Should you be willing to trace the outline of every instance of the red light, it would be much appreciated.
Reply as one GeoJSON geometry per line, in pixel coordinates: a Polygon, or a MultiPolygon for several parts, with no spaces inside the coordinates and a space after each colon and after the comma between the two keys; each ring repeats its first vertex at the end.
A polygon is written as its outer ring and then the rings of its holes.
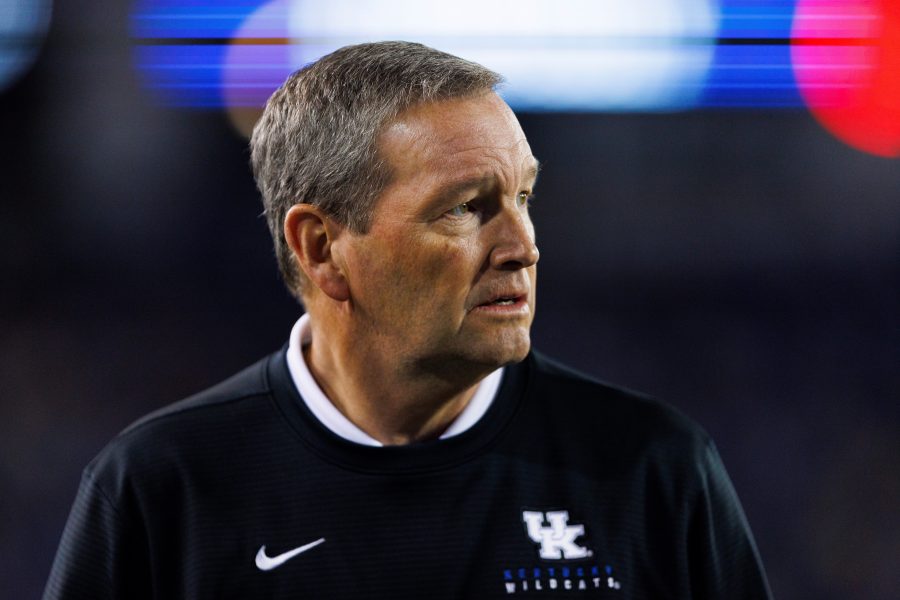
{"type": "Polygon", "coordinates": [[[817,120],[831,133],[852,147],[880,156],[900,157],[900,3],[896,0],[800,0],[797,5],[793,25],[792,61],[798,86],[807,105],[817,120]]]}

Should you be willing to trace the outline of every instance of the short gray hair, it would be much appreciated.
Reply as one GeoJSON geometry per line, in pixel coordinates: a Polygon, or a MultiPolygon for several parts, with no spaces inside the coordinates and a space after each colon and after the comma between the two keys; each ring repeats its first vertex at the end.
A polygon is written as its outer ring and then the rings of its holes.
{"type": "Polygon", "coordinates": [[[366,233],[370,225],[375,202],[391,179],[390,167],[378,153],[378,137],[385,126],[405,109],[426,102],[471,96],[493,90],[502,80],[500,75],[480,65],[417,43],[390,41],[346,46],[293,73],[269,99],[262,116],[254,128],[250,143],[252,169],[262,198],[278,264],[287,287],[301,302],[305,278],[296,265],[285,239],[283,225],[286,212],[296,203],[307,203],[318,207],[329,216],[355,233],[366,233]]]}

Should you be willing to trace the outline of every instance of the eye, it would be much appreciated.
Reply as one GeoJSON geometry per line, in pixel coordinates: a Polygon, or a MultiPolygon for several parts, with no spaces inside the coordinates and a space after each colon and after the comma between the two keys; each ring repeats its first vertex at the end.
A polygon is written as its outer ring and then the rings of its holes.
{"type": "Polygon", "coordinates": [[[463,203],[458,205],[447,211],[449,215],[460,217],[468,214],[471,210],[469,203],[463,203]]]}
{"type": "Polygon", "coordinates": [[[520,191],[517,196],[517,205],[522,206],[530,205],[531,201],[534,199],[534,195],[526,191],[520,191]]]}

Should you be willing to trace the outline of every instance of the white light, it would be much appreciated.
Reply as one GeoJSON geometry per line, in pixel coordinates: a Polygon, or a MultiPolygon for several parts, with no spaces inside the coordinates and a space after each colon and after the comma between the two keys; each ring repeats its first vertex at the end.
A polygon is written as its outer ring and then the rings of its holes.
{"type": "Polygon", "coordinates": [[[480,63],[501,73],[508,81],[501,93],[517,108],[564,110],[655,110],[691,106],[702,88],[712,58],[719,16],[715,0],[463,0],[439,2],[331,0],[327,2],[295,0],[290,5],[289,35],[296,41],[291,59],[297,68],[342,45],[367,41],[394,39],[417,41],[480,63]]]}

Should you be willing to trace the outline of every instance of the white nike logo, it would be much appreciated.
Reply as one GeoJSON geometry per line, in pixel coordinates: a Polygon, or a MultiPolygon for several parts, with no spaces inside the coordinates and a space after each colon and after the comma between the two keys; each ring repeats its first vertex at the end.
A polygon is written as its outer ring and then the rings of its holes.
{"type": "Polygon", "coordinates": [[[273,557],[267,556],[265,552],[266,546],[261,546],[255,558],[256,566],[263,571],[269,571],[281,565],[292,558],[312,548],[325,542],[325,537],[320,539],[273,557]]]}

